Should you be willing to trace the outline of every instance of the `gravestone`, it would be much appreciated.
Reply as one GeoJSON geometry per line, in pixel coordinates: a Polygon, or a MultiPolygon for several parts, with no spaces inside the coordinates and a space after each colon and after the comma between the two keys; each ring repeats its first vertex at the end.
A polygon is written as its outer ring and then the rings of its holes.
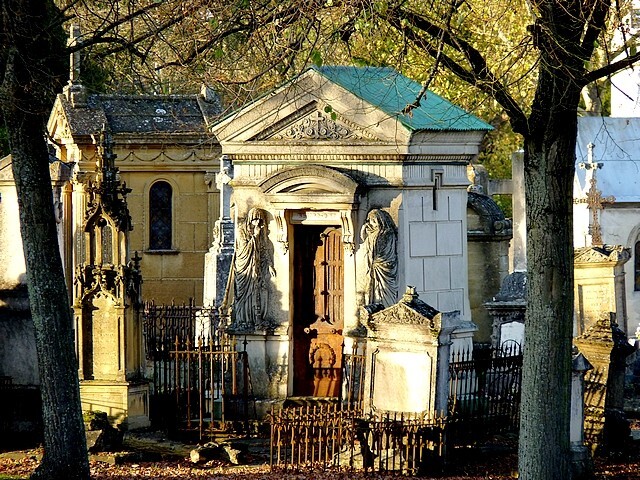
{"type": "Polygon", "coordinates": [[[485,306],[493,318],[492,327],[491,343],[493,348],[500,348],[503,344],[507,343],[515,342],[522,346],[524,338],[524,330],[526,306],[527,282],[527,276],[526,272],[520,271],[516,271],[505,277],[500,290],[491,302],[486,302],[485,306]]]}
{"type": "Polygon", "coordinates": [[[623,331],[627,331],[627,311],[626,306],[624,265],[630,258],[630,250],[622,246],[602,245],[593,246],[576,248],[574,252],[574,336],[580,336],[591,326],[602,319],[609,317],[609,312],[613,312],[618,324],[623,331]]]}
{"type": "Polygon", "coordinates": [[[364,408],[374,413],[397,412],[421,414],[433,414],[446,412],[448,399],[449,381],[449,364],[452,332],[462,325],[459,312],[440,312],[419,299],[414,287],[407,287],[406,292],[398,303],[385,309],[367,309],[365,313],[369,353],[365,369],[365,382],[369,383],[364,390],[370,394],[364,400],[364,408]]]}
{"type": "Polygon", "coordinates": [[[594,368],[585,374],[585,438],[595,452],[598,448],[617,450],[630,434],[629,427],[623,412],[624,404],[624,378],[627,358],[636,350],[629,343],[626,335],[613,320],[614,315],[607,315],[589,326],[583,334],[574,339],[574,344],[580,352],[594,368]]]}
{"type": "Polygon", "coordinates": [[[145,427],[149,425],[149,385],[142,377],[142,328],[140,318],[141,288],[142,280],[137,253],[130,260],[128,249],[128,235],[132,227],[126,200],[127,188],[120,182],[110,133],[104,130],[100,137],[96,138],[98,157],[95,174],[87,186],[89,200],[81,234],[82,255],[75,274],[73,307],[78,356],[81,400],[83,411],[105,411],[112,422],[131,428],[145,427]]]}

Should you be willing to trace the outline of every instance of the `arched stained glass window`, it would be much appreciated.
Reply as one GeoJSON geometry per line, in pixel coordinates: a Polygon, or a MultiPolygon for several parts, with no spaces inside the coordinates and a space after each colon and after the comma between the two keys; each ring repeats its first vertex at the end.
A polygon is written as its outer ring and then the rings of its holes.
{"type": "Polygon", "coordinates": [[[172,188],[170,184],[164,181],[158,181],[151,186],[149,193],[149,246],[150,250],[171,250],[172,246],[172,188]]]}

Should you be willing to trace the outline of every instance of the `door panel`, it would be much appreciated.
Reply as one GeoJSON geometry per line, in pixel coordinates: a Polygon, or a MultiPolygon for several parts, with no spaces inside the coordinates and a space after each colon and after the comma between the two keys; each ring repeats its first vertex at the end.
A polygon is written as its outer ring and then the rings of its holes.
{"type": "Polygon", "coordinates": [[[340,228],[336,227],[297,225],[294,230],[295,249],[294,254],[294,317],[293,321],[294,343],[293,351],[294,369],[293,396],[339,396],[341,387],[344,297],[343,278],[343,248],[340,228]]]}

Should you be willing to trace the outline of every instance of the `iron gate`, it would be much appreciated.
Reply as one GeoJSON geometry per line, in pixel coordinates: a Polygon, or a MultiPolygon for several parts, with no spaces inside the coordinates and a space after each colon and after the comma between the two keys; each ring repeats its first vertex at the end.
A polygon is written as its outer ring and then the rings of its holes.
{"type": "Polygon", "coordinates": [[[160,305],[146,303],[143,313],[143,328],[147,360],[153,377],[150,402],[150,418],[154,426],[167,429],[172,434],[195,433],[201,440],[228,422],[248,422],[255,413],[250,407],[252,392],[249,366],[246,352],[238,352],[230,337],[226,335],[213,308],[196,307],[192,302],[186,305],[160,305]]]}

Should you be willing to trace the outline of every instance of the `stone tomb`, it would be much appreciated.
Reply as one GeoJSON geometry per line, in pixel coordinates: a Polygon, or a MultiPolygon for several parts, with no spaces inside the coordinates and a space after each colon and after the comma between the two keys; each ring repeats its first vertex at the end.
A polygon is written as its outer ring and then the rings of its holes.
{"type": "Polygon", "coordinates": [[[629,425],[623,412],[624,402],[624,378],[628,357],[636,350],[629,343],[626,335],[614,321],[614,316],[610,314],[599,319],[589,326],[582,335],[574,338],[574,344],[593,367],[585,376],[585,438],[594,451],[600,447],[618,452],[630,434],[629,425]]]}
{"type": "Polygon", "coordinates": [[[574,293],[575,297],[574,320],[574,336],[582,335],[591,326],[603,318],[609,318],[610,312],[614,313],[617,323],[623,331],[627,332],[627,312],[626,305],[624,264],[630,259],[630,250],[622,246],[601,245],[576,248],[574,254],[574,293]]]}
{"type": "MultiPolygon", "coordinates": [[[[229,329],[248,350],[255,394],[265,400],[290,396],[340,396],[343,355],[350,353],[355,337],[363,333],[357,317],[360,307],[380,303],[384,309],[398,302],[398,286],[412,284],[421,298],[439,311],[459,311],[461,319],[468,322],[471,316],[468,297],[466,165],[477,155],[482,137],[492,127],[430,92],[410,115],[400,112],[416,98],[421,86],[388,68],[325,67],[308,70],[288,84],[245,107],[212,127],[230,166],[223,181],[232,191],[228,207],[221,205],[221,227],[231,219],[235,227],[234,258],[229,282],[209,265],[208,285],[227,286],[224,296],[207,288],[206,300],[228,298],[229,329]]],[[[215,255],[229,255],[222,246],[231,240],[225,237],[219,240],[207,261],[222,265],[215,255]]],[[[224,228],[218,228],[219,235],[227,235],[224,228]]]]}
{"type": "Polygon", "coordinates": [[[447,409],[449,382],[449,362],[451,346],[451,334],[460,324],[459,312],[441,313],[419,299],[413,287],[408,287],[402,299],[396,304],[388,308],[377,311],[365,308],[368,345],[369,353],[365,369],[365,390],[364,409],[373,413],[397,412],[434,415],[446,413],[447,409]]]}
{"type": "Polygon", "coordinates": [[[502,348],[503,344],[511,345],[515,342],[521,346],[524,344],[524,330],[526,306],[527,284],[527,276],[526,272],[520,271],[516,271],[506,276],[498,293],[491,302],[486,302],[485,305],[493,319],[492,326],[491,344],[493,348],[502,348]]]}

